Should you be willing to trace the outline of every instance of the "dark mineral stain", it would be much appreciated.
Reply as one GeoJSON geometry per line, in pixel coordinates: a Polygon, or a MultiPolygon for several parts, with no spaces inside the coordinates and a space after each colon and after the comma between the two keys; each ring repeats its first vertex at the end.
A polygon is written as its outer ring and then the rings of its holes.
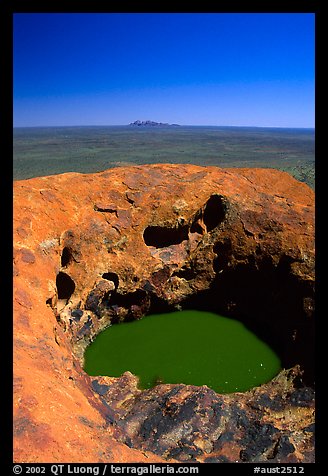
{"type": "Polygon", "coordinates": [[[101,298],[99,294],[96,290],[92,290],[89,294],[86,301],[85,308],[90,311],[91,311],[99,317],[100,317],[100,311],[99,306],[100,300],[101,298]]]}
{"type": "Polygon", "coordinates": [[[104,395],[108,392],[109,387],[108,385],[100,384],[96,381],[98,380],[93,380],[92,383],[92,387],[96,393],[103,396],[104,395]]]}
{"type": "Polygon", "coordinates": [[[315,431],[315,423],[313,423],[309,425],[305,428],[304,429],[305,432],[310,432],[314,433],[315,431]]]}
{"type": "Polygon", "coordinates": [[[30,264],[35,263],[35,256],[32,251],[31,251],[27,249],[21,249],[20,252],[22,261],[30,264]]]}
{"type": "Polygon", "coordinates": [[[263,395],[260,395],[255,404],[256,408],[266,408],[270,409],[274,411],[279,411],[284,408],[284,403],[282,397],[280,396],[276,396],[276,397],[272,399],[266,394],[261,394],[263,395]]]}
{"type": "Polygon", "coordinates": [[[251,461],[260,455],[271,446],[275,444],[275,440],[273,436],[280,431],[270,424],[262,424],[255,422],[249,426],[245,428],[245,432],[244,436],[239,443],[245,448],[240,451],[240,459],[245,462],[251,461]]]}
{"type": "Polygon", "coordinates": [[[148,280],[146,280],[143,286],[143,290],[145,290],[147,292],[152,292],[156,289],[155,288],[148,280]]]}
{"type": "Polygon", "coordinates": [[[169,278],[171,274],[170,268],[167,266],[163,266],[165,267],[157,271],[152,274],[152,284],[156,287],[163,285],[169,278]]]}
{"type": "Polygon", "coordinates": [[[231,462],[227,457],[222,455],[217,457],[213,456],[207,457],[204,461],[204,463],[231,463],[231,462]]]}
{"type": "Polygon", "coordinates": [[[15,291],[15,295],[14,296],[18,303],[22,306],[26,308],[31,309],[32,307],[32,302],[28,293],[23,289],[20,289],[20,288],[15,291]]]}
{"type": "Polygon", "coordinates": [[[29,320],[29,315],[24,312],[23,313],[19,313],[17,319],[20,324],[25,327],[30,327],[29,320]]]}
{"type": "Polygon", "coordinates": [[[75,321],[80,321],[80,320],[83,315],[83,311],[80,309],[74,309],[73,311],[72,309],[71,315],[75,321]]]}
{"type": "Polygon", "coordinates": [[[213,444],[214,450],[218,450],[222,448],[226,443],[234,440],[234,433],[231,431],[227,431],[223,433],[222,433],[216,441],[214,441],[214,446],[213,444]]]}
{"type": "Polygon", "coordinates": [[[315,393],[313,389],[309,387],[305,387],[303,388],[297,389],[291,394],[290,401],[293,406],[297,406],[306,407],[308,406],[310,402],[314,401],[315,395],[315,393]]]}
{"type": "Polygon", "coordinates": [[[29,439],[31,446],[41,449],[48,447],[53,441],[50,434],[50,425],[43,423],[37,423],[32,419],[28,410],[21,410],[19,415],[14,419],[13,434],[16,438],[23,437],[27,435],[29,439]]]}
{"type": "Polygon", "coordinates": [[[23,433],[28,432],[28,430],[31,424],[31,422],[29,418],[24,416],[21,416],[14,419],[14,425],[13,430],[14,436],[18,437],[22,435],[23,433]]]}
{"type": "Polygon", "coordinates": [[[284,458],[291,453],[292,453],[296,450],[295,449],[294,445],[289,441],[289,439],[287,435],[282,435],[279,440],[276,451],[277,451],[277,457],[280,458],[284,458]]]}
{"type": "Polygon", "coordinates": [[[143,439],[147,439],[151,438],[156,433],[156,441],[164,433],[169,430],[169,426],[167,423],[168,418],[163,418],[162,412],[158,412],[148,418],[146,418],[140,428],[139,433],[143,439]]]}
{"type": "Polygon", "coordinates": [[[78,418],[80,422],[84,425],[89,427],[92,428],[94,427],[94,423],[90,420],[87,418],[83,416],[79,416],[78,418]]]}
{"type": "Polygon", "coordinates": [[[78,337],[81,338],[90,334],[92,325],[92,320],[90,315],[88,315],[87,320],[83,325],[81,329],[80,328],[77,334],[78,337]]]}

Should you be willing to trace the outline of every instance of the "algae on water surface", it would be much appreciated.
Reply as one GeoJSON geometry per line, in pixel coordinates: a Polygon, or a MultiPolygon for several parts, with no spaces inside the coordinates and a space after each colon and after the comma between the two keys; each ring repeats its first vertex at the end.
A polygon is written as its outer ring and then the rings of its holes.
{"type": "Polygon", "coordinates": [[[208,312],[189,310],[161,314],[149,315],[139,320],[113,325],[98,335],[94,342],[87,349],[85,355],[85,371],[91,375],[105,375],[117,377],[126,371],[130,371],[139,377],[141,389],[150,388],[159,383],[181,383],[193,385],[206,385],[219,393],[229,393],[239,391],[245,391],[268,381],[280,371],[280,360],[270,347],[260,340],[239,321],[208,312]]]}

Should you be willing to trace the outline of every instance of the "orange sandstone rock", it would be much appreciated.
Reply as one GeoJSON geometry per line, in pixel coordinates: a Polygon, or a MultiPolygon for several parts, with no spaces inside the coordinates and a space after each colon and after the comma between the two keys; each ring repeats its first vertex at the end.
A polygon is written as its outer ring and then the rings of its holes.
{"type": "Polygon", "coordinates": [[[218,396],[206,387],[162,385],[141,393],[134,376],[127,374],[118,379],[108,377],[90,378],[83,370],[83,351],[95,335],[113,322],[139,318],[149,311],[189,305],[210,307],[240,318],[275,337],[285,368],[300,365],[304,382],[313,385],[314,235],[314,192],[285,173],[268,169],[220,169],[213,167],[163,164],[120,168],[89,175],[71,173],[14,182],[14,461],[19,462],[141,462],[178,461],[313,461],[313,428],[314,410],[312,392],[294,387],[296,369],[288,379],[285,372],[275,385],[269,384],[251,393],[218,396]],[[188,417],[191,408],[195,415],[205,405],[218,409],[224,406],[224,426],[207,417],[188,417]],[[164,419],[169,407],[179,414],[179,425],[164,419]],[[165,421],[161,436],[156,437],[156,426],[162,417],[165,421]],[[186,424],[191,428],[188,435],[181,436],[186,424]],[[235,439],[226,436],[237,428],[235,439]],[[252,435],[262,443],[254,447],[252,435]],[[145,421],[149,422],[145,441],[145,421]]]}

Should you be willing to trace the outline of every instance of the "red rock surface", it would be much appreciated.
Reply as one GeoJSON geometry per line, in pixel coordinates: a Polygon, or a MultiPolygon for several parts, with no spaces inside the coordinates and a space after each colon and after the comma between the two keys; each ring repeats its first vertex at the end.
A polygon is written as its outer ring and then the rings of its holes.
{"type": "MultiPolygon", "coordinates": [[[[179,453],[160,446],[155,439],[150,445],[132,430],[143,423],[132,421],[140,403],[140,393],[133,378],[99,380],[97,384],[109,383],[110,391],[105,396],[96,391],[94,381],[82,369],[84,348],[93,337],[111,322],[128,318],[139,318],[152,307],[167,304],[174,306],[189,302],[211,289],[211,304],[215,295],[221,308],[233,315],[250,314],[248,306],[255,307],[255,324],[268,326],[289,352],[282,358],[291,366],[299,363],[311,381],[313,334],[314,235],[314,192],[284,172],[266,169],[219,169],[214,167],[156,165],[113,169],[90,175],[71,173],[14,182],[14,461],[19,462],[153,462],[172,460],[189,461],[254,461],[313,461],[312,425],[314,416],[313,398],[306,392],[296,398],[293,378],[279,380],[279,385],[260,388],[273,402],[280,398],[285,404],[269,411],[259,393],[219,396],[206,390],[200,395],[198,386],[192,389],[179,385],[177,405],[185,405],[187,392],[201,399],[199,403],[224,401],[229,408],[235,404],[235,414],[225,414],[233,428],[243,409],[248,420],[237,439],[215,449],[219,434],[212,433],[209,442],[203,420],[189,424],[201,426],[197,441],[195,429],[185,446],[175,435],[172,445],[186,448],[179,453]],[[265,424],[270,424],[270,441],[265,448],[250,449],[251,434],[258,434],[265,424]],[[254,287],[261,285],[259,303],[252,303],[254,287]],[[126,420],[122,412],[125,404],[131,410],[131,421],[126,420]],[[254,412],[248,404],[252,399],[263,406],[254,412]],[[275,323],[269,307],[283,314],[275,323]],[[199,448],[192,453],[190,444],[199,448]],[[124,418],[119,426],[116,418],[124,418]]],[[[149,402],[158,391],[165,397],[174,387],[161,385],[150,390],[149,402]]],[[[141,418],[148,419],[152,407],[142,407],[141,418]]]]}

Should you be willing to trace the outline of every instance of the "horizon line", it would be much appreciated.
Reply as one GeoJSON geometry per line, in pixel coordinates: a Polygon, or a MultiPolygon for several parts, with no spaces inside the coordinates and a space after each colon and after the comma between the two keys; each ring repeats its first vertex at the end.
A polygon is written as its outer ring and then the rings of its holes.
{"type": "MultiPolygon", "coordinates": [[[[193,124],[163,123],[159,123],[159,128],[177,126],[182,127],[218,127],[241,128],[256,128],[279,129],[315,129],[315,126],[280,126],[250,125],[224,125],[202,124],[193,124]]],[[[64,125],[35,125],[31,126],[29,125],[17,126],[13,125],[13,129],[24,128],[40,128],[79,127],[129,127],[129,126],[133,127],[134,126],[133,122],[128,124],[86,124],[64,125]]],[[[150,128],[158,127],[156,126],[147,126],[150,128]]],[[[135,126],[138,127],[148,127],[146,126],[135,126]]]]}

